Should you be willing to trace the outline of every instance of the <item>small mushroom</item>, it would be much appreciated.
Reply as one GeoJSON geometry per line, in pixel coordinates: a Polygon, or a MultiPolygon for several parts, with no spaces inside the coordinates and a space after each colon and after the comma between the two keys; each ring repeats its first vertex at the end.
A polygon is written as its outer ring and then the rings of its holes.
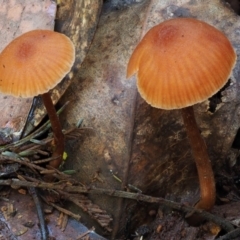
{"type": "Polygon", "coordinates": [[[201,198],[195,207],[200,209],[211,210],[215,202],[216,195],[214,175],[207,151],[206,145],[201,135],[194,117],[193,105],[202,102],[206,100],[217,92],[225,85],[236,62],[236,54],[230,42],[224,34],[212,26],[204,22],[191,18],[177,18],[163,22],[149,30],[137,46],[132,55],[129,61],[127,71],[127,78],[137,72],[137,84],[138,90],[143,99],[149,104],[154,107],[168,110],[175,109],[182,109],[182,114],[184,123],[192,150],[198,172],[201,198]]]}
{"type": "Polygon", "coordinates": [[[18,37],[7,45],[0,55],[0,91],[4,94],[27,98],[36,96],[40,94],[47,111],[51,124],[54,136],[55,148],[52,156],[57,158],[49,163],[50,165],[56,168],[61,164],[64,150],[64,137],[57,114],[48,91],[56,86],[70,70],[74,62],[75,56],[75,52],[74,45],[68,37],[60,33],[48,30],[33,30],[18,37]]]}

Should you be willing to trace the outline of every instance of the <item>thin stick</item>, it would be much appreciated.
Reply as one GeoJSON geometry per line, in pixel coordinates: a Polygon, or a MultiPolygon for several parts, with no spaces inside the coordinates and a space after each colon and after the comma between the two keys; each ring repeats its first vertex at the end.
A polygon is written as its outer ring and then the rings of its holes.
{"type": "Polygon", "coordinates": [[[225,240],[240,239],[237,237],[240,237],[240,228],[238,228],[234,230],[230,232],[229,232],[226,234],[216,239],[217,240],[225,240]]]}
{"type": "Polygon", "coordinates": [[[172,209],[185,213],[193,212],[198,215],[219,225],[224,230],[227,232],[234,230],[234,226],[228,221],[218,216],[216,216],[206,211],[182,205],[182,204],[160,198],[153,197],[146,195],[137,193],[133,193],[108,189],[104,189],[98,188],[88,189],[84,187],[74,186],[70,186],[66,184],[60,184],[54,183],[56,184],[41,182],[35,182],[21,181],[14,179],[9,179],[7,180],[0,180],[0,185],[11,185],[29,187],[35,187],[49,189],[62,190],[71,193],[80,193],[103,194],[108,195],[114,197],[119,197],[141,201],[151,203],[156,203],[161,204],[172,209]]]}
{"type": "Polygon", "coordinates": [[[44,168],[39,166],[32,163],[28,161],[24,161],[23,158],[21,159],[16,158],[12,157],[11,157],[0,155],[0,162],[3,161],[12,161],[28,167],[31,169],[35,169],[39,171],[47,170],[44,168]]]}
{"type": "Polygon", "coordinates": [[[41,237],[43,240],[47,240],[49,239],[49,235],[48,228],[47,228],[44,216],[44,214],[41,200],[40,200],[38,195],[37,192],[36,188],[30,187],[29,186],[28,190],[34,201],[36,208],[39,221],[40,228],[41,232],[41,237]]]}
{"type": "Polygon", "coordinates": [[[57,205],[48,201],[42,196],[43,200],[48,204],[57,209],[58,211],[63,213],[77,220],[78,221],[80,221],[81,217],[82,216],[72,213],[72,212],[65,209],[61,207],[60,207],[57,205]]]}
{"type": "Polygon", "coordinates": [[[91,229],[82,234],[76,237],[78,238],[75,239],[80,240],[87,235],[94,232],[95,228],[93,226],[91,229]]]}

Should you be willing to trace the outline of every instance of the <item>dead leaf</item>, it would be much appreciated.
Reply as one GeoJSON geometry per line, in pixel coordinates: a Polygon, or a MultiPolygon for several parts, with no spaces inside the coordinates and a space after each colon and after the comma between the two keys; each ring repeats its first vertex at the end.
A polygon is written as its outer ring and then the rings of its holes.
{"type": "MultiPolygon", "coordinates": [[[[145,1],[125,7],[118,10],[108,10],[106,4],[100,19],[99,25],[89,52],[78,73],[61,101],[71,100],[71,102],[63,117],[66,126],[74,124],[80,119],[84,119],[84,125],[93,128],[94,134],[83,137],[78,141],[68,143],[67,151],[69,156],[67,167],[78,171],[77,177],[81,182],[91,183],[91,179],[97,171],[101,172],[102,181],[93,182],[95,186],[116,189],[124,188],[128,183],[134,185],[148,195],[166,197],[170,199],[191,204],[195,203],[199,199],[198,180],[197,173],[179,110],[165,111],[153,108],[146,104],[137,94],[135,78],[126,80],[126,67],[131,53],[143,34],[151,27],[167,19],[179,17],[193,17],[208,22],[223,31],[230,39],[239,55],[239,19],[228,6],[221,1],[215,0],[210,1],[182,0],[163,1],[153,0],[145,1]],[[111,171],[121,180],[122,184],[113,177],[111,171]]],[[[210,100],[195,106],[196,118],[207,145],[210,157],[215,173],[219,172],[226,166],[231,147],[239,126],[240,107],[239,106],[239,63],[238,61],[227,88],[210,100]]],[[[121,200],[102,196],[90,196],[94,200],[115,217],[115,229],[113,233],[113,239],[118,231],[119,236],[133,233],[136,228],[143,223],[144,219],[135,225],[134,220],[138,213],[128,209],[129,202],[123,205],[121,200]]]]}
{"type": "MultiPolygon", "coordinates": [[[[49,0],[38,1],[34,0],[21,0],[17,1],[13,0],[10,1],[0,0],[1,7],[0,12],[1,46],[0,51],[12,40],[23,33],[35,29],[49,29],[53,30],[56,10],[56,5],[55,1],[49,0]]],[[[64,11],[65,16],[58,15],[58,20],[62,21],[61,25],[58,29],[68,35],[70,35],[76,47],[77,53],[75,65],[66,78],[65,82],[60,84],[53,92],[53,97],[55,104],[70,83],[71,78],[78,69],[85,56],[94,33],[101,7],[101,1],[94,1],[84,0],[82,1],[61,1],[60,5],[64,4],[69,4],[70,8],[64,11]],[[85,44],[80,46],[80,42],[85,44]]],[[[0,110],[2,115],[0,121],[1,128],[8,128],[15,133],[15,140],[21,136],[23,129],[25,129],[25,133],[29,133],[42,119],[45,115],[45,110],[38,99],[25,99],[15,98],[8,96],[0,95],[1,103],[0,110]],[[25,128],[26,121],[30,123],[25,128]],[[30,120],[27,120],[28,114],[30,120]]],[[[16,195],[11,196],[16,201],[14,205],[17,209],[17,216],[10,216],[7,213],[9,231],[12,239],[14,239],[14,235],[18,235],[18,239],[41,239],[39,228],[37,221],[36,209],[33,205],[32,199],[27,195],[25,197],[16,195]],[[31,229],[26,227],[26,219],[35,223],[31,229]],[[26,206],[26,202],[31,205],[26,206]]],[[[51,235],[56,237],[56,239],[74,239],[79,235],[88,230],[86,227],[71,219],[68,224],[63,235],[60,229],[56,229],[56,215],[48,215],[50,222],[48,225],[51,229],[51,235]]],[[[104,239],[91,231],[90,235],[92,239],[104,239]]],[[[1,231],[1,239],[8,235],[3,236],[4,231],[1,231]]]]}

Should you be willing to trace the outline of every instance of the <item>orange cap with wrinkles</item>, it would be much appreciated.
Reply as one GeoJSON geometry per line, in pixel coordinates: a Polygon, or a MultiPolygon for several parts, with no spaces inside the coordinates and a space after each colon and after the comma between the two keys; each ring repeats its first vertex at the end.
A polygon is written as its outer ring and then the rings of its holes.
{"type": "Polygon", "coordinates": [[[154,107],[165,109],[176,109],[186,107],[204,101],[213,95],[225,85],[236,62],[236,54],[230,42],[224,34],[212,26],[204,22],[190,18],[178,18],[163,22],[149,30],[135,49],[129,61],[127,71],[127,78],[137,72],[137,84],[139,92],[145,101],[154,107]]]}
{"type": "Polygon", "coordinates": [[[70,70],[74,62],[75,54],[74,45],[68,37],[60,33],[48,30],[33,30],[22,35],[13,40],[2,52],[0,55],[0,92],[18,97],[32,97],[46,92],[55,87],[70,70]]]}

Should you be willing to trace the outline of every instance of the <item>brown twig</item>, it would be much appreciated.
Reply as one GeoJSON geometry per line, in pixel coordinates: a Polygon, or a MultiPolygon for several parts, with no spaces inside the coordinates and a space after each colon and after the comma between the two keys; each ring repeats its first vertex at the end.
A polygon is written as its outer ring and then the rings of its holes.
{"type": "Polygon", "coordinates": [[[60,216],[58,217],[57,226],[59,226],[61,230],[61,231],[65,231],[65,230],[67,226],[68,219],[68,215],[64,214],[65,213],[60,212],[60,216]]]}
{"type": "Polygon", "coordinates": [[[39,223],[41,232],[41,238],[44,240],[48,240],[49,238],[49,234],[48,229],[46,225],[44,214],[42,206],[42,203],[40,199],[39,198],[36,188],[30,187],[29,186],[28,190],[34,201],[36,207],[38,219],[39,219],[39,223]]]}
{"type": "Polygon", "coordinates": [[[230,232],[229,232],[226,234],[216,239],[217,240],[230,240],[237,239],[235,240],[239,239],[240,235],[240,228],[238,228],[234,230],[230,232]]]}
{"type": "Polygon", "coordinates": [[[95,229],[93,226],[91,229],[80,235],[75,239],[80,240],[84,237],[90,233],[94,232],[95,230],[95,229]]]}
{"type": "Polygon", "coordinates": [[[227,232],[233,231],[235,227],[228,221],[218,216],[212,214],[203,210],[197,209],[191,207],[185,206],[180,203],[175,202],[167,200],[162,198],[152,197],[147,195],[136,193],[127,192],[108,189],[96,188],[88,189],[84,187],[74,186],[70,186],[66,184],[51,183],[39,182],[41,181],[35,182],[21,181],[14,179],[10,179],[6,180],[0,180],[0,185],[11,185],[27,187],[34,187],[48,189],[60,190],[71,193],[84,193],[99,194],[103,194],[108,195],[114,197],[118,197],[137,200],[137,201],[141,201],[151,203],[156,203],[161,204],[172,209],[185,213],[193,212],[198,215],[217,224],[224,230],[227,232]]]}
{"type": "Polygon", "coordinates": [[[33,161],[34,164],[41,164],[49,162],[55,159],[51,157],[50,158],[42,159],[33,161]]]}
{"type": "MultiPolygon", "coordinates": [[[[28,187],[28,191],[29,193],[32,197],[37,211],[37,215],[39,220],[40,229],[41,233],[41,237],[43,240],[47,240],[49,236],[48,228],[47,228],[46,224],[41,200],[39,199],[38,192],[35,187],[28,187]]],[[[23,180],[26,181],[25,177],[18,175],[18,178],[23,181],[23,180]]]]}
{"type": "Polygon", "coordinates": [[[0,154],[0,161],[10,161],[15,162],[28,167],[31,169],[35,169],[39,171],[42,171],[46,169],[42,167],[41,167],[30,162],[29,161],[28,159],[22,158],[21,159],[13,157],[5,156],[4,156],[0,154]]]}
{"type": "Polygon", "coordinates": [[[49,205],[50,205],[58,210],[58,211],[63,213],[79,221],[81,218],[81,216],[73,213],[72,212],[65,209],[61,207],[60,207],[57,205],[48,201],[42,196],[42,199],[49,205]]]}

